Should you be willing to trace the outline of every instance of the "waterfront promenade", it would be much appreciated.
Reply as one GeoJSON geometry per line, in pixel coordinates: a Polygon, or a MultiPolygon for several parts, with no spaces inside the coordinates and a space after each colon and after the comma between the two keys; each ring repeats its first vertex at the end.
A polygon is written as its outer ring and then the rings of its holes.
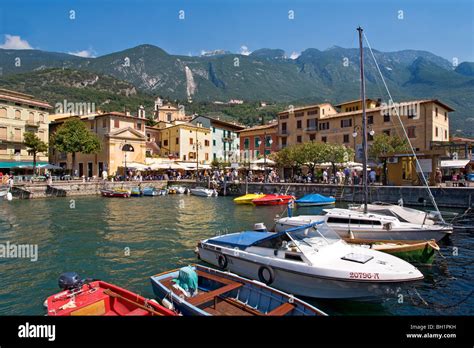
{"type": "MultiPolygon", "coordinates": [[[[309,193],[318,193],[335,197],[339,201],[351,203],[360,203],[362,199],[362,186],[352,185],[318,184],[300,183],[256,183],[234,182],[220,186],[220,195],[238,195],[243,194],[247,191],[252,193],[257,192],[270,193],[285,192],[299,197],[309,193]]],[[[87,182],[80,180],[56,181],[51,185],[44,183],[27,183],[14,185],[13,196],[20,199],[28,199],[61,197],[99,195],[102,188],[129,188],[138,186],[139,182],[133,181],[125,181],[113,182],[100,180],[87,182]]],[[[370,202],[380,201],[397,204],[401,197],[405,205],[424,206],[431,206],[427,188],[420,186],[387,186],[375,185],[368,188],[370,202]]],[[[468,208],[474,206],[474,187],[430,187],[439,207],[468,208]]],[[[208,182],[202,182],[198,183],[194,180],[168,181],[163,180],[159,181],[142,181],[140,187],[152,186],[159,188],[174,185],[180,185],[189,187],[208,186],[208,182]]]]}

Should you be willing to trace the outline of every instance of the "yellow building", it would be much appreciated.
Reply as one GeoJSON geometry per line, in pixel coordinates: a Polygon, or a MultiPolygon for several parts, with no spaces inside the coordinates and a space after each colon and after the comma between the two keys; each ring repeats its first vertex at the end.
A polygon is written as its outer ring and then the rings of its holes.
{"type": "Polygon", "coordinates": [[[154,120],[158,122],[172,122],[178,120],[184,121],[190,119],[185,115],[184,106],[175,105],[169,102],[164,104],[161,98],[156,98],[154,106],[154,120]]]}
{"type": "MultiPolygon", "coordinates": [[[[313,105],[285,111],[279,113],[279,142],[281,147],[309,141],[325,142],[343,144],[354,149],[356,153],[356,159],[361,160],[362,142],[361,130],[362,124],[362,104],[359,100],[337,105],[338,110],[329,104],[313,105]]],[[[368,134],[368,147],[376,134],[385,133],[389,135],[397,135],[404,139],[406,138],[395,111],[398,110],[409,139],[416,151],[423,151],[430,150],[432,141],[449,141],[449,118],[448,113],[455,110],[438,100],[417,100],[389,106],[373,100],[367,99],[366,106],[368,132],[373,131],[375,135],[368,134]]]]}
{"type": "MultiPolygon", "coordinates": [[[[31,132],[36,133],[41,140],[47,143],[49,138],[48,127],[48,115],[52,107],[47,103],[43,101],[35,99],[33,96],[4,89],[0,89],[0,171],[5,172],[19,165],[31,164],[33,160],[33,156],[29,154],[24,143],[24,132],[31,132]]],[[[48,154],[41,153],[37,155],[37,163],[46,162],[48,159],[48,154]]]]}
{"type": "Polygon", "coordinates": [[[177,121],[171,122],[159,122],[155,127],[147,127],[147,136],[150,140],[155,139],[160,149],[160,156],[167,157],[184,162],[205,164],[209,164],[212,160],[211,155],[212,151],[212,147],[211,143],[212,139],[210,128],[203,127],[202,124],[194,124],[187,122],[177,121]]]}
{"type": "Polygon", "coordinates": [[[74,117],[78,117],[85,123],[92,132],[98,136],[101,141],[101,151],[97,154],[76,154],[76,167],[72,168],[72,158],[71,154],[64,154],[52,149],[50,155],[50,161],[65,168],[71,169],[79,176],[94,177],[100,177],[105,169],[109,175],[118,174],[124,175],[124,167],[132,162],[137,163],[145,164],[146,141],[145,130],[146,119],[144,112],[139,111],[138,116],[134,116],[117,112],[91,114],[78,116],[64,115],[50,115],[50,131],[51,135],[62,124],[67,120],[74,117]],[[123,151],[124,145],[131,145],[134,151],[123,151]]]}

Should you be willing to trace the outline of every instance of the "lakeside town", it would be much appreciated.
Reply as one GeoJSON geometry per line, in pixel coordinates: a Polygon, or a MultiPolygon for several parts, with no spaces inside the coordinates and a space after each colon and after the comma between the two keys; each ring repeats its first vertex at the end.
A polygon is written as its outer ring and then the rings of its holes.
{"type": "MultiPolygon", "coordinates": [[[[279,112],[277,119],[269,120],[262,119],[262,125],[250,127],[206,115],[188,114],[179,106],[158,97],[155,102],[152,118],[146,116],[144,107],[138,104],[135,112],[88,112],[72,103],[71,112],[55,113],[57,109],[67,111],[62,104],[55,107],[30,95],[4,89],[0,91],[0,170],[4,186],[12,176],[11,184],[37,181],[75,179],[86,181],[96,180],[207,179],[214,181],[286,182],[359,185],[362,180],[362,103],[360,99],[334,105],[327,103],[290,108],[279,112]],[[86,131],[75,144],[66,143],[76,130],[67,130],[67,125],[77,125],[78,121],[86,131]],[[65,132],[60,139],[54,136],[61,131],[65,132]],[[155,125],[149,127],[150,118],[155,125]]],[[[472,172],[472,146],[474,139],[450,137],[449,119],[454,109],[437,99],[416,100],[396,105],[388,105],[380,100],[366,99],[369,158],[369,179],[371,184],[398,186],[422,185],[420,170],[432,186],[468,186],[474,179],[472,172]],[[416,166],[411,149],[404,137],[402,122],[412,147],[420,162],[420,166],[416,166]]]]}

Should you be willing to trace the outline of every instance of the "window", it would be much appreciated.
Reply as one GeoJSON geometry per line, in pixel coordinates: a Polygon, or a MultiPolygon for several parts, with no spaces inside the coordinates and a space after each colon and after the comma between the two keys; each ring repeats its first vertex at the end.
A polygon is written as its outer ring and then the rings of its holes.
{"type": "Polygon", "coordinates": [[[151,140],[151,134],[150,133],[146,133],[147,141],[150,142],[151,140]]]}
{"type": "Polygon", "coordinates": [[[7,145],[5,144],[0,144],[0,154],[5,155],[7,155],[7,145]]]}
{"type": "Polygon", "coordinates": [[[171,113],[167,113],[167,121],[170,122],[172,121],[172,114],[171,113]]]}
{"type": "Polygon", "coordinates": [[[189,138],[189,144],[192,145],[194,144],[193,139],[194,138],[189,138]]]}
{"type": "Polygon", "coordinates": [[[7,127],[0,127],[0,139],[6,140],[7,138],[7,127]]]}
{"type": "Polygon", "coordinates": [[[445,135],[444,136],[446,140],[448,138],[448,134],[447,130],[444,131],[445,135]]]}
{"type": "Polygon", "coordinates": [[[408,137],[411,138],[415,138],[416,136],[415,129],[416,127],[414,126],[412,126],[407,128],[408,137]]]}
{"type": "Polygon", "coordinates": [[[259,147],[260,145],[260,137],[256,136],[254,139],[254,145],[255,147],[259,147]]]}
{"type": "Polygon", "coordinates": [[[307,122],[307,126],[308,130],[316,130],[317,120],[315,119],[308,119],[307,122]]]}
{"type": "Polygon", "coordinates": [[[326,143],[327,141],[327,137],[325,136],[324,135],[321,139],[322,142],[326,143]]]}
{"type": "Polygon", "coordinates": [[[301,143],[302,141],[302,137],[303,136],[299,135],[297,137],[297,143],[301,143]]]}
{"type": "Polygon", "coordinates": [[[438,137],[438,127],[435,127],[435,136],[438,137]]]}
{"type": "Polygon", "coordinates": [[[390,136],[391,132],[390,130],[384,130],[383,133],[389,136],[390,136]]]}
{"type": "Polygon", "coordinates": [[[369,141],[373,141],[374,138],[373,135],[371,135],[368,131],[367,136],[367,140],[369,141]]]}
{"type": "Polygon", "coordinates": [[[175,144],[178,145],[179,145],[179,137],[176,137],[175,140],[175,144]]]}
{"type": "Polygon", "coordinates": [[[323,123],[319,123],[319,130],[328,130],[329,128],[329,122],[321,122],[323,123]]]}
{"type": "Polygon", "coordinates": [[[14,131],[14,141],[21,141],[21,129],[19,128],[15,128],[14,131]]]}
{"type": "Polygon", "coordinates": [[[15,148],[14,151],[14,155],[21,155],[21,148],[15,148]]]}
{"type": "Polygon", "coordinates": [[[448,116],[447,112],[444,112],[444,117],[446,122],[448,120],[448,116]]]}
{"type": "Polygon", "coordinates": [[[344,134],[343,137],[343,142],[345,143],[349,143],[349,134],[344,134]]]}
{"type": "Polygon", "coordinates": [[[247,138],[244,138],[244,149],[249,149],[250,140],[247,136],[247,138]]]}
{"type": "Polygon", "coordinates": [[[341,128],[351,127],[352,125],[352,119],[343,119],[345,120],[341,120],[341,128]]]}
{"type": "Polygon", "coordinates": [[[166,148],[168,145],[168,140],[167,139],[163,141],[163,144],[166,148]]]}
{"type": "Polygon", "coordinates": [[[216,153],[213,153],[213,159],[216,160],[217,158],[217,157],[216,153]]]}
{"type": "Polygon", "coordinates": [[[119,128],[120,126],[120,121],[118,119],[114,119],[114,128],[119,128]]]}
{"type": "Polygon", "coordinates": [[[34,113],[33,112],[29,112],[28,121],[33,122],[35,121],[34,113]]]}
{"type": "Polygon", "coordinates": [[[210,146],[210,141],[209,140],[205,140],[204,143],[205,146],[210,146]]]}
{"type": "Polygon", "coordinates": [[[391,114],[387,113],[383,115],[383,121],[386,122],[390,122],[390,115],[391,114]]]}
{"type": "Polygon", "coordinates": [[[266,136],[266,141],[265,146],[267,147],[271,147],[271,145],[273,141],[272,142],[272,137],[270,136],[266,136]]]}
{"type": "Polygon", "coordinates": [[[42,114],[39,114],[39,121],[41,122],[45,122],[44,114],[40,113],[42,114]]]}
{"type": "Polygon", "coordinates": [[[271,154],[271,150],[267,150],[269,149],[265,150],[265,154],[267,155],[271,154]]]}
{"type": "Polygon", "coordinates": [[[295,113],[295,117],[300,117],[304,116],[304,112],[300,111],[302,112],[297,112],[295,113]]]}
{"type": "Polygon", "coordinates": [[[373,115],[369,115],[371,116],[368,116],[367,121],[368,124],[373,124],[374,122],[374,120],[373,115]]]}
{"type": "Polygon", "coordinates": [[[282,137],[281,140],[281,142],[282,148],[287,146],[287,139],[286,137],[282,137]]]}
{"type": "Polygon", "coordinates": [[[21,111],[19,110],[15,110],[15,119],[21,119],[21,111]]]}
{"type": "Polygon", "coordinates": [[[214,126],[213,128],[213,133],[217,132],[216,131],[216,128],[214,126]]]}
{"type": "Polygon", "coordinates": [[[216,141],[217,140],[213,139],[213,146],[216,146],[216,141]]]}
{"type": "Polygon", "coordinates": [[[314,134],[310,134],[309,137],[310,141],[314,141],[316,139],[316,135],[313,133],[314,134]]]}
{"type": "Polygon", "coordinates": [[[137,122],[136,127],[136,129],[141,131],[142,129],[142,123],[141,122],[137,122]]]}
{"type": "Polygon", "coordinates": [[[102,120],[102,128],[107,128],[107,120],[108,119],[104,118],[102,120]]]}
{"type": "Polygon", "coordinates": [[[287,124],[288,123],[284,122],[282,123],[281,124],[281,133],[283,134],[287,134],[287,124]]]}
{"type": "Polygon", "coordinates": [[[435,111],[435,116],[437,119],[438,115],[438,109],[436,106],[435,111]]]}
{"type": "Polygon", "coordinates": [[[408,113],[408,117],[409,119],[413,119],[416,116],[417,112],[416,114],[416,109],[412,108],[409,108],[407,112],[408,113]]]}
{"type": "Polygon", "coordinates": [[[205,153],[205,160],[208,161],[209,159],[209,154],[207,153],[205,153]]]}
{"type": "Polygon", "coordinates": [[[298,129],[301,129],[302,128],[302,124],[301,120],[299,120],[298,119],[297,124],[296,128],[298,129]]]}
{"type": "Polygon", "coordinates": [[[283,114],[278,117],[281,119],[288,119],[288,114],[283,114]]]}
{"type": "Polygon", "coordinates": [[[307,115],[309,116],[310,115],[317,115],[317,108],[316,110],[312,110],[308,111],[307,115]]]}
{"type": "Polygon", "coordinates": [[[0,118],[7,118],[7,109],[5,108],[0,108],[0,118]]]}

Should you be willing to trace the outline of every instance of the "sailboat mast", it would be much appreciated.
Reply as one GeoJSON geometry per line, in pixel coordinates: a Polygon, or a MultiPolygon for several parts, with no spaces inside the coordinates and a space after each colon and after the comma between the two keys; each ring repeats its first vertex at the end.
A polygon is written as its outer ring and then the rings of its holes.
{"type": "Polygon", "coordinates": [[[367,146],[367,125],[366,108],[365,85],[364,73],[363,54],[363,47],[362,34],[363,30],[360,26],[356,29],[359,33],[360,62],[361,93],[362,111],[362,137],[363,159],[363,185],[364,207],[364,213],[368,213],[367,203],[368,205],[368,198],[367,175],[367,159],[368,155],[367,146]]]}

